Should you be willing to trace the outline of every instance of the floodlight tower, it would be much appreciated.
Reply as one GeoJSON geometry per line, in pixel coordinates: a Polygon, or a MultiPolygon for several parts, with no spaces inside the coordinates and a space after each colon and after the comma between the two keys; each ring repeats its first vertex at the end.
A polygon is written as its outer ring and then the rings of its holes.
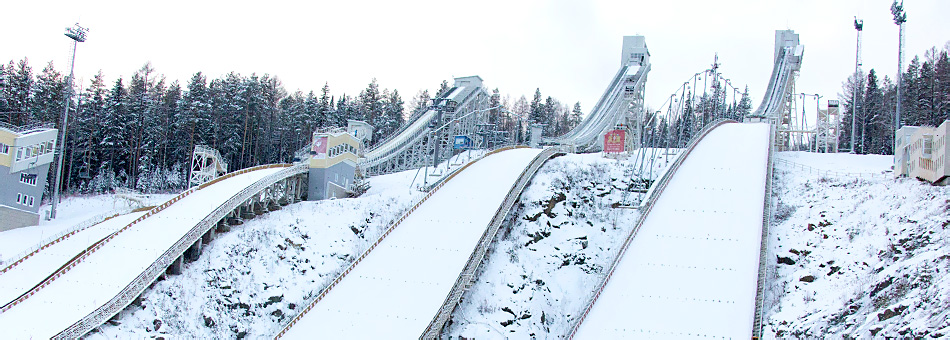
{"type": "Polygon", "coordinates": [[[52,204],[48,219],[52,219],[56,217],[56,209],[58,204],[60,187],[62,179],[62,173],[64,161],[64,152],[66,141],[66,132],[68,120],[68,114],[72,98],[73,88],[74,70],[76,51],[78,43],[85,41],[88,32],[88,28],[83,28],[77,23],[72,27],[67,27],[65,31],[65,35],[73,40],[73,48],[70,65],[70,73],[67,79],[65,107],[60,128],[58,144],[56,151],[57,164],[55,180],[55,184],[53,190],[52,204]]]}
{"type": "MultiPolygon", "coordinates": [[[[901,117],[902,81],[903,65],[902,67],[903,57],[904,31],[904,24],[906,21],[906,14],[903,9],[903,0],[900,4],[895,0],[890,8],[895,24],[899,26],[898,62],[897,84],[896,95],[895,130],[895,135],[897,130],[901,128],[901,117]]],[[[894,153],[897,154],[897,141],[895,137],[895,146],[894,153]]]]}
{"type": "Polygon", "coordinates": [[[860,83],[860,79],[861,75],[860,70],[861,64],[861,46],[862,42],[863,20],[860,20],[855,17],[854,22],[854,26],[857,32],[856,53],[856,60],[854,78],[855,84],[853,88],[853,94],[851,108],[851,122],[850,145],[850,153],[854,154],[856,151],[855,145],[856,119],[858,95],[858,87],[860,83]]]}

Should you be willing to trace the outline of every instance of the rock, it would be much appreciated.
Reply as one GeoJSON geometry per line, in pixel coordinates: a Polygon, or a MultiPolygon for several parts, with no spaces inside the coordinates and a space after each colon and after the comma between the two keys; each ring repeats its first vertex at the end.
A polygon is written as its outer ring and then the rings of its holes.
{"type": "Polygon", "coordinates": [[[809,283],[814,281],[815,279],[815,277],[811,275],[808,275],[801,278],[800,277],[800,281],[804,282],[808,282],[809,283]]]}
{"type": "Polygon", "coordinates": [[[209,328],[214,327],[215,325],[213,318],[206,316],[203,317],[204,321],[204,325],[209,328]]]}
{"type": "Polygon", "coordinates": [[[153,322],[154,330],[158,331],[159,329],[162,325],[162,321],[159,319],[155,319],[153,322]]]}
{"type": "Polygon", "coordinates": [[[777,258],[777,263],[779,264],[794,265],[797,263],[789,257],[786,257],[776,256],[777,258]]]}

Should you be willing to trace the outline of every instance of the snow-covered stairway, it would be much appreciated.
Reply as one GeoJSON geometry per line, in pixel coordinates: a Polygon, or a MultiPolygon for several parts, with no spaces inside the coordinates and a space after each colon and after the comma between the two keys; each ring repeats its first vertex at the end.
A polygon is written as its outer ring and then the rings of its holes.
{"type": "Polygon", "coordinates": [[[700,141],[671,178],[664,191],[660,194],[605,285],[574,335],[581,339],[649,338],[749,338],[752,333],[761,242],[761,232],[768,168],[769,124],[732,124],[718,126],[700,141]]]}
{"type": "Polygon", "coordinates": [[[354,267],[330,290],[288,329],[281,333],[282,337],[309,339],[315,337],[332,339],[355,338],[416,338],[425,330],[433,316],[439,309],[473,251],[478,246],[480,237],[511,188],[524,170],[542,150],[522,148],[496,153],[478,161],[459,173],[408,216],[354,267]]]}

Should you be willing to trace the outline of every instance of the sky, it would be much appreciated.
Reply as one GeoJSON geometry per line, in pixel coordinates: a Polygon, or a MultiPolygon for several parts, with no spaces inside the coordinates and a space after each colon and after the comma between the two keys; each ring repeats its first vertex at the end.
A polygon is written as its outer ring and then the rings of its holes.
{"type": "MultiPolygon", "coordinates": [[[[439,1],[419,0],[387,1],[181,1],[12,1],[0,6],[5,14],[0,23],[0,63],[27,57],[36,73],[51,60],[59,71],[67,73],[72,41],[63,35],[64,28],[78,22],[89,29],[88,40],[77,47],[76,77],[86,82],[101,69],[111,85],[119,76],[127,79],[147,62],[168,79],[184,84],[199,70],[213,79],[229,72],[277,75],[289,92],[318,90],[327,82],[333,94],[357,95],[374,77],[382,88],[398,89],[406,102],[421,89],[435,90],[443,79],[479,74],[489,89],[497,88],[515,99],[523,94],[530,99],[536,88],[568,105],[579,101],[585,113],[595,104],[619,68],[623,35],[644,35],[651,55],[652,67],[647,85],[647,105],[655,109],[687,79],[710,66],[718,52],[721,73],[738,87],[748,85],[756,106],[767,86],[773,62],[775,30],[794,29],[806,49],[796,91],[823,95],[822,102],[839,94],[842,82],[854,71],[855,53],[854,15],[864,19],[863,65],[883,75],[896,75],[898,30],[889,11],[891,0],[818,0],[626,1],[524,0],[439,1]]],[[[945,23],[950,0],[906,0],[905,63],[933,46],[941,50],[950,39],[950,26],[945,23]]],[[[800,105],[814,108],[814,98],[800,105]]]]}

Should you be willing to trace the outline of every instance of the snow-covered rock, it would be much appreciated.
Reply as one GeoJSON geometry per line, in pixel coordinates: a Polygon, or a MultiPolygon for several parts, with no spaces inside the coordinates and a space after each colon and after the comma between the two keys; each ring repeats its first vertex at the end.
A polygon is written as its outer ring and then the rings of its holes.
{"type": "Polygon", "coordinates": [[[614,160],[602,158],[597,154],[562,156],[546,163],[528,186],[497,235],[473,286],[463,297],[463,301],[453,314],[451,326],[442,334],[448,338],[556,338],[566,335],[573,319],[586,307],[587,299],[596,288],[638,215],[637,210],[613,207],[630,203],[632,190],[637,184],[632,180],[633,160],[614,160]]]}
{"type": "Polygon", "coordinates": [[[950,336],[950,200],[950,187],[938,187],[913,179],[893,179],[888,170],[892,158],[887,156],[825,155],[798,153],[781,153],[778,158],[806,166],[777,166],[773,184],[774,216],[769,243],[770,286],[766,298],[768,308],[765,323],[775,338],[815,338],[819,337],[870,338],[890,337],[911,338],[950,336]],[[834,175],[833,172],[851,172],[851,175],[834,175]],[[814,169],[828,170],[832,175],[814,169]]]}

